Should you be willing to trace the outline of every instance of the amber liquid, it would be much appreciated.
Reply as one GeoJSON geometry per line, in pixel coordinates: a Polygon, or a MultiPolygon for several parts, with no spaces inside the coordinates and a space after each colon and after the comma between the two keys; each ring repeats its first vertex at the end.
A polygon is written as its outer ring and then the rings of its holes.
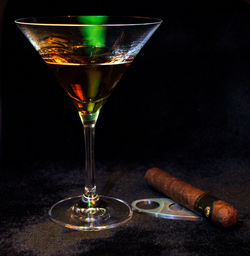
{"type": "Polygon", "coordinates": [[[43,58],[49,66],[62,86],[70,97],[77,108],[82,114],[89,113],[97,113],[106,101],[106,100],[121,78],[127,68],[131,64],[128,62],[115,62],[111,63],[103,61],[84,61],[84,59],[79,59],[79,61],[71,56],[63,56],[63,58],[54,54],[52,55],[43,56],[43,58]]]}

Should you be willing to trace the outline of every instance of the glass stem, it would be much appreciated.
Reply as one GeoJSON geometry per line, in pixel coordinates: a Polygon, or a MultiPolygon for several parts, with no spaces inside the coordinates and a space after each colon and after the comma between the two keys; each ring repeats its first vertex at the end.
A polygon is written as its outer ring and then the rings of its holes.
{"type": "Polygon", "coordinates": [[[96,203],[99,199],[99,197],[96,192],[95,175],[95,169],[94,148],[94,143],[95,129],[95,125],[96,121],[93,121],[89,122],[83,123],[84,130],[85,148],[85,182],[84,193],[82,199],[84,202],[88,204],[88,207],[94,207],[96,203]]]}

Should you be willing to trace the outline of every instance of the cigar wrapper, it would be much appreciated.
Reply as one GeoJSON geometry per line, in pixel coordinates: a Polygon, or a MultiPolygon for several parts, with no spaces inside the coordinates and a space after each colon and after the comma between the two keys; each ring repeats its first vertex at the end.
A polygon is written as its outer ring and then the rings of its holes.
{"type": "Polygon", "coordinates": [[[238,213],[236,209],[229,204],[215,197],[208,194],[204,191],[197,188],[179,179],[174,177],[169,174],[158,168],[150,168],[146,173],[144,178],[148,185],[159,191],[179,204],[201,215],[206,218],[213,223],[223,227],[231,227],[237,224],[238,220],[238,213]]]}

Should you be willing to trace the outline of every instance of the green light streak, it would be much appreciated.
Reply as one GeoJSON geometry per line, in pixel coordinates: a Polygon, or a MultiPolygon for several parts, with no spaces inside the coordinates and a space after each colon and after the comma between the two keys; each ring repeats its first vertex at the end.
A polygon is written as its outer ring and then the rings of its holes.
{"type": "Polygon", "coordinates": [[[84,40],[84,44],[91,47],[105,47],[106,35],[106,29],[104,26],[100,26],[103,24],[107,21],[108,17],[109,16],[80,16],[79,15],[78,20],[81,24],[91,25],[95,25],[93,26],[85,26],[81,27],[81,32],[83,36],[84,40]]]}

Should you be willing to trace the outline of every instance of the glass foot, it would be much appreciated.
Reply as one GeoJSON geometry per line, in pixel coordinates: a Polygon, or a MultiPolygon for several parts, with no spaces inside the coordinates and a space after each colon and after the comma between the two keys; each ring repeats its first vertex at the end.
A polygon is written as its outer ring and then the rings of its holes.
{"type": "Polygon", "coordinates": [[[75,230],[84,231],[95,231],[113,228],[123,224],[132,218],[132,211],[129,205],[125,202],[119,199],[111,197],[104,196],[100,196],[96,207],[88,208],[86,204],[82,201],[82,195],[74,197],[70,197],[62,200],[53,205],[49,211],[49,216],[52,221],[64,227],[75,230]]]}

